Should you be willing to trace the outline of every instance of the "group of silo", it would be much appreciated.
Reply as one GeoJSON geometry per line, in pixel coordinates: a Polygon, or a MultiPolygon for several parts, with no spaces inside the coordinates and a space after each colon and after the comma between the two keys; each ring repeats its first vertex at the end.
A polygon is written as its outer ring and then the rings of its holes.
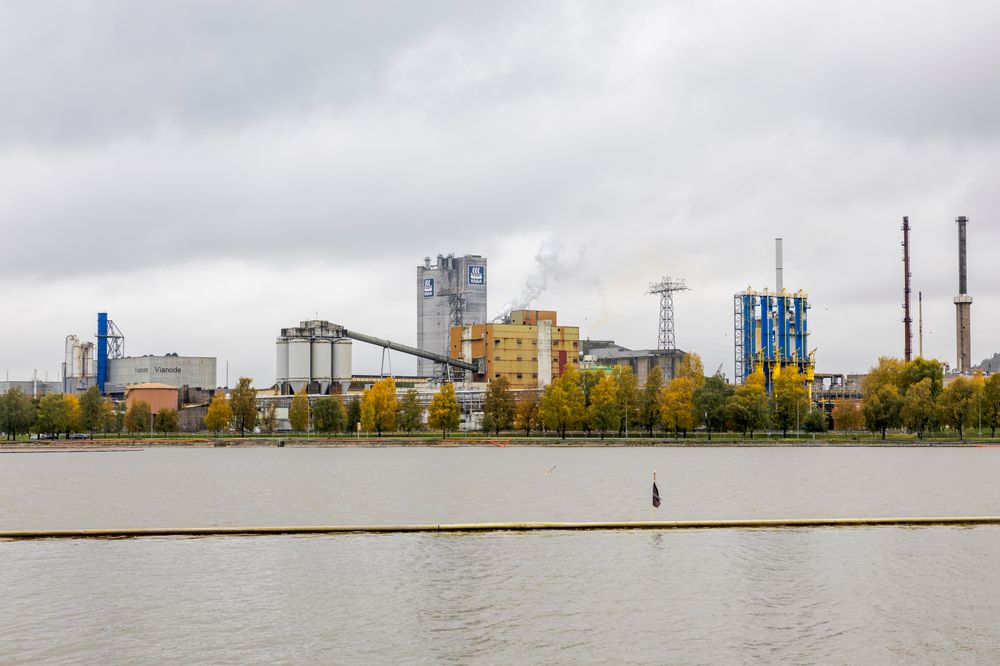
{"type": "Polygon", "coordinates": [[[333,335],[329,322],[311,322],[303,322],[299,328],[284,329],[276,344],[276,367],[277,383],[284,394],[296,393],[306,386],[308,393],[329,394],[332,386],[350,382],[352,374],[352,343],[350,339],[333,335]]]}

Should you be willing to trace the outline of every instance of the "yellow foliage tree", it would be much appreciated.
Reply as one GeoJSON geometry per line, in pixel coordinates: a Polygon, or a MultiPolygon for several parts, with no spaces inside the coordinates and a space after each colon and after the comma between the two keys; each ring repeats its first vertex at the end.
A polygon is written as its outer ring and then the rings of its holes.
{"type": "Polygon", "coordinates": [[[308,430],[311,418],[311,406],[306,391],[306,387],[302,387],[293,397],[288,413],[289,422],[293,431],[303,432],[308,430]]]}
{"type": "Polygon", "coordinates": [[[700,356],[696,353],[692,352],[688,352],[683,355],[678,364],[677,371],[677,377],[690,379],[695,389],[699,387],[704,383],[705,377],[703,362],[700,356]]]}
{"type": "Polygon", "coordinates": [[[64,394],[62,399],[66,402],[65,412],[66,416],[65,431],[68,439],[71,432],[78,432],[81,426],[82,416],[80,401],[74,394],[64,394]]]}
{"type": "Polygon", "coordinates": [[[860,402],[855,400],[845,400],[837,400],[832,411],[832,415],[834,422],[834,429],[838,431],[857,431],[864,428],[864,420],[860,402]]]}
{"type": "Polygon", "coordinates": [[[591,391],[591,403],[588,409],[587,417],[591,429],[598,431],[602,440],[607,431],[618,428],[620,421],[620,412],[617,400],[618,393],[615,378],[611,375],[604,375],[591,391]]]}
{"type": "Polygon", "coordinates": [[[695,384],[692,376],[679,376],[669,382],[661,392],[660,406],[661,420],[666,428],[674,430],[675,436],[679,436],[682,430],[686,436],[688,430],[693,429],[697,424],[697,416],[694,398],[695,384]]]}
{"type": "Polygon", "coordinates": [[[380,436],[386,431],[390,432],[396,429],[397,404],[396,389],[393,377],[387,377],[377,382],[363,393],[361,405],[361,414],[362,428],[368,432],[375,432],[380,436]]]}
{"type": "Polygon", "coordinates": [[[209,405],[206,415],[204,419],[205,427],[210,431],[218,433],[227,427],[232,418],[232,411],[227,398],[222,390],[218,390],[209,405]]]}
{"type": "Polygon", "coordinates": [[[449,383],[443,385],[441,390],[431,398],[428,408],[428,425],[432,428],[442,430],[442,436],[447,437],[448,432],[455,430],[459,427],[461,414],[453,384],[449,383]]]}
{"type": "Polygon", "coordinates": [[[773,380],[772,396],[774,421],[775,425],[782,430],[783,436],[787,436],[787,431],[793,426],[798,428],[802,419],[809,411],[809,404],[804,379],[796,367],[791,365],[780,369],[773,380]]]}

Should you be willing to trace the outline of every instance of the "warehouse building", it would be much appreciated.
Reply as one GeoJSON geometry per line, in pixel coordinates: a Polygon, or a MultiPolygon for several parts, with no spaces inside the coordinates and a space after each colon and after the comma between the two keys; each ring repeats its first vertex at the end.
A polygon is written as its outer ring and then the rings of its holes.
{"type": "MultiPolygon", "coordinates": [[[[438,255],[436,262],[432,265],[430,257],[425,257],[423,266],[417,266],[417,348],[445,356],[449,355],[450,329],[454,326],[487,323],[487,259],[479,255],[466,255],[461,257],[438,255]]],[[[435,374],[435,362],[428,359],[418,359],[417,376],[430,377],[435,374]]]]}
{"type": "Polygon", "coordinates": [[[450,338],[450,353],[452,357],[471,363],[485,362],[485,373],[470,373],[470,381],[485,382],[505,376],[513,389],[533,389],[542,388],[561,376],[568,366],[579,367],[580,346],[579,327],[558,325],[556,311],[516,310],[510,313],[510,323],[475,324],[452,327],[450,338]]]}
{"type": "Polygon", "coordinates": [[[217,386],[217,362],[215,357],[193,357],[168,354],[163,356],[155,356],[151,355],[134,357],[110,358],[107,361],[108,374],[104,392],[110,395],[123,395],[128,385],[151,383],[163,384],[179,388],[185,386],[193,388],[211,389],[217,386]]]}

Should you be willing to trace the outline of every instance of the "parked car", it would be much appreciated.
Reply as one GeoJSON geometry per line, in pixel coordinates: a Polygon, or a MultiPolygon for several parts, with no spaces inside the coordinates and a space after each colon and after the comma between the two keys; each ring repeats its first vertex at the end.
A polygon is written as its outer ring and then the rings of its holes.
{"type": "Polygon", "coordinates": [[[91,434],[87,433],[74,433],[70,435],[70,439],[79,440],[84,440],[92,438],[91,434]]]}

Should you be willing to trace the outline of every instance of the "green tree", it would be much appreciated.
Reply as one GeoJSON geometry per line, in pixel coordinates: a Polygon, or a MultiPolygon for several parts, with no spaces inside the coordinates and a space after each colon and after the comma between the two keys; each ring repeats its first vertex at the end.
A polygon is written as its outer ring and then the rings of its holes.
{"type": "Polygon", "coordinates": [[[454,385],[449,382],[442,386],[441,390],[432,397],[428,409],[428,423],[431,428],[440,429],[444,438],[448,437],[448,432],[456,430],[459,426],[461,411],[455,392],[454,385]]]}
{"type": "Polygon", "coordinates": [[[512,427],[516,408],[516,404],[510,388],[509,380],[505,377],[501,376],[490,381],[486,390],[483,403],[484,414],[490,415],[494,430],[498,436],[501,430],[508,430],[512,427]]]}
{"type": "Polygon", "coordinates": [[[588,409],[588,421],[592,430],[598,431],[602,440],[608,430],[617,429],[621,420],[617,398],[618,392],[614,375],[605,375],[591,391],[591,403],[588,409]]]}
{"type": "Polygon", "coordinates": [[[874,433],[880,432],[882,439],[886,439],[886,433],[888,428],[897,427],[900,423],[900,415],[902,404],[902,398],[896,385],[892,383],[876,384],[865,391],[862,410],[865,424],[870,431],[874,433]]]}
{"type": "Polygon", "coordinates": [[[789,428],[800,426],[801,420],[810,410],[806,389],[803,378],[795,366],[786,366],[777,373],[773,381],[772,397],[774,422],[782,431],[782,436],[786,438],[789,428]]]}
{"type": "Polygon", "coordinates": [[[660,421],[660,396],[663,386],[663,371],[658,365],[649,370],[646,381],[638,395],[637,423],[646,430],[649,437],[653,436],[654,429],[660,421]]]}
{"type": "Polygon", "coordinates": [[[767,425],[769,412],[762,368],[758,366],[754,373],[748,376],[744,384],[740,385],[728,402],[727,411],[735,429],[742,433],[744,437],[749,436],[752,440],[754,432],[761,429],[767,425]]]}
{"type": "Polygon", "coordinates": [[[802,420],[803,429],[808,433],[826,433],[828,425],[827,418],[824,410],[819,407],[808,412],[802,420]]]}
{"type": "Polygon", "coordinates": [[[384,431],[390,432],[396,429],[397,402],[395,382],[392,377],[386,377],[372,385],[370,389],[365,390],[362,396],[361,409],[362,427],[367,432],[375,431],[380,437],[384,431]]]}
{"type": "Polygon", "coordinates": [[[37,417],[35,427],[38,432],[55,436],[67,429],[70,422],[69,403],[64,398],[63,394],[48,394],[39,399],[37,417]]]}
{"type": "Polygon", "coordinates": [[[101,402],[101,407],[99,421],[100,425],[99,430],[105,434],[113,431],[119,433],[122,427],[118,424],[117,417],[116,407],[113,400],[109,397],[104,397],[101,402]]]}
{"type": "Polygon", "coordinates": [[[515,418],[515,427],[519,430],[523,430],[528,438],[532,430],[538,425],[539,397],[537,392],[532,391],[526,394],[522,394],[517,403],[515,418]]]}
{"type": "Polygon", "coordinates": [[[960,376],[951,381],[943,390],[937,401],[938,414],[942,423],[951,427],[958,431],[960,441],[964,439],[964,428],[974,423],[977,412],[979,397],[974,380],[960,376]]]}
{"type": "Polygon", "coordinates": [[[661,392],[660,408],[661,412],[661,420],[667,429],[673,429],[676,438],[683,430],[685,437],[688,431],[696,426],[698,420],[694,400],[695,385],[692,376],[678,376],[669,382],[661,392]]]}
{"type": "Polygon", "coordinates": [[[278,423],[277,410],[277,404],[273,401],[268,401],[260,418],[260,426],[262,431],[267,434],[273,434],[277,428],[278,423]]]}
{"type": "Polygon", "coordinates": [[[986,380],[983,388],[982,407],[983,422],[991,428],[991,437],[995,438],[998,425],[1000,425],[1000,373],[994,373],[986,380]]]}
{"type": "Polygon", "coordinates": [[[125,428],[130,434],[134,434],[151,430],[152,422],[151,408],[150,404],[144,401],[135,401],[128,407],[125,418],[125,428]]]}
{"type": "Polygon", "coordinates": [[[727,407],[730,398],[735,392],[735,388],[728,383],[723,376],[717,374],[706,379],[702,385],[694,390],[693,398],[696,411],[703,419],[708,433],[708,439],[711,440],[713,431],[724,430],[729,414],[727,407]]]}
{"type": "Polygon", "coordinates": [[[258,415],[256,403],[256,391],[252,386],[252,378],[242,377],[235,388],[230,393],[229,402],[232,413],[231,422],[234,429],[242,436],[248,431],[253,432],[257,425],[258,415]]]}
{"type": "Polygon", "coordinates": [[[179,420],[177,410],[170,408],[165,408],[155,415],[155,424],[156,430],[164,434],[178,431],[178,426],[179,420]]]}
{"type": "Polygon", "coordinates": [[[305,387],[304,387],[294,394],[288,413],[289,422],[293,431],[300,432],[308,431],[311,415],[311,409],[305,387]]]}
{"type": "Polygon", "coordinates": [[[81,427],[83,431],[92,433],[102,431],[104,413],[102,397],[97,386],[91,386],[84,393],[80,399],[80,407],[81,427]]]}
{"type": "Polygon", "coordinates": [[[417,391],[411,388],[404,393],[403,397],[399,402],[399,415],[398,419],[399,427],[407,433],[411,433],[422,429],[423,406],[421,402],[417,391]]]}
{"type": "Polygon", "coordinates": [[[20,388],[15,387],[9,390],[0,397],[0,428],[6,435],[9,440],[16,440],[18,433],[27,432],[35,422],[35,409],[30,398],[23,393],[20,388]]]}
{"type": "Polygon", "coordinates": [[[313,416],[314,426],[317,431],[324,433],[338,432],[343,430],[345,421],[345,415],[342,407],[339,401],[327,395],[316,400],[313,406],[313,416]]]}
{"type": "Polygon", "coordinates": [[[614,367],[611,375],[615,389],[616,408],[619,419],[617,426],[619,435],[627,435],[629,424],[636,424],[639,420],[638,414],[640,405],[638,381],[630,366],[619,366],[614,367]]]}
{"type": "Polygon", "coordinates": [[[492,414],[483,412],[483,417],[481,423],[481,428],[482,432],[487,433],[493,433],[495,430],[495,422],[492,414]]]}
{"type": "Polygon", "coordinates": [[[933,395],[933,380],[930,376],[925,378],[909,386],[901,404],[901,422],[904,427],[916,433],[918,438],[922,439],[926,430],[932,425],[935,415],[936,407],[933,395]]]}
{"type": "Polygon", "coordinates": [[[347,432],[351,433],[356,432],[357,427],[361,420],[361,400],[357,397],[352,397],[347,404],[347,432]]]}
{"type": "Polygon", "coordinates": [[[227,398],[223,390],[217,390],[209,405],[204,420],[205,427],[209,430],[217,434],[228,427],[232,419],[232,411],[227,398]]]}
{"type": "Polygon", "coordinates": [[[905,396],[910,387],[925,379],[930,379],[931,398],[935,400],[943,388],[943,367],[939,361],[918,357],[903,365],[900,371],[898,380],[901,393],[905,396]]]}

